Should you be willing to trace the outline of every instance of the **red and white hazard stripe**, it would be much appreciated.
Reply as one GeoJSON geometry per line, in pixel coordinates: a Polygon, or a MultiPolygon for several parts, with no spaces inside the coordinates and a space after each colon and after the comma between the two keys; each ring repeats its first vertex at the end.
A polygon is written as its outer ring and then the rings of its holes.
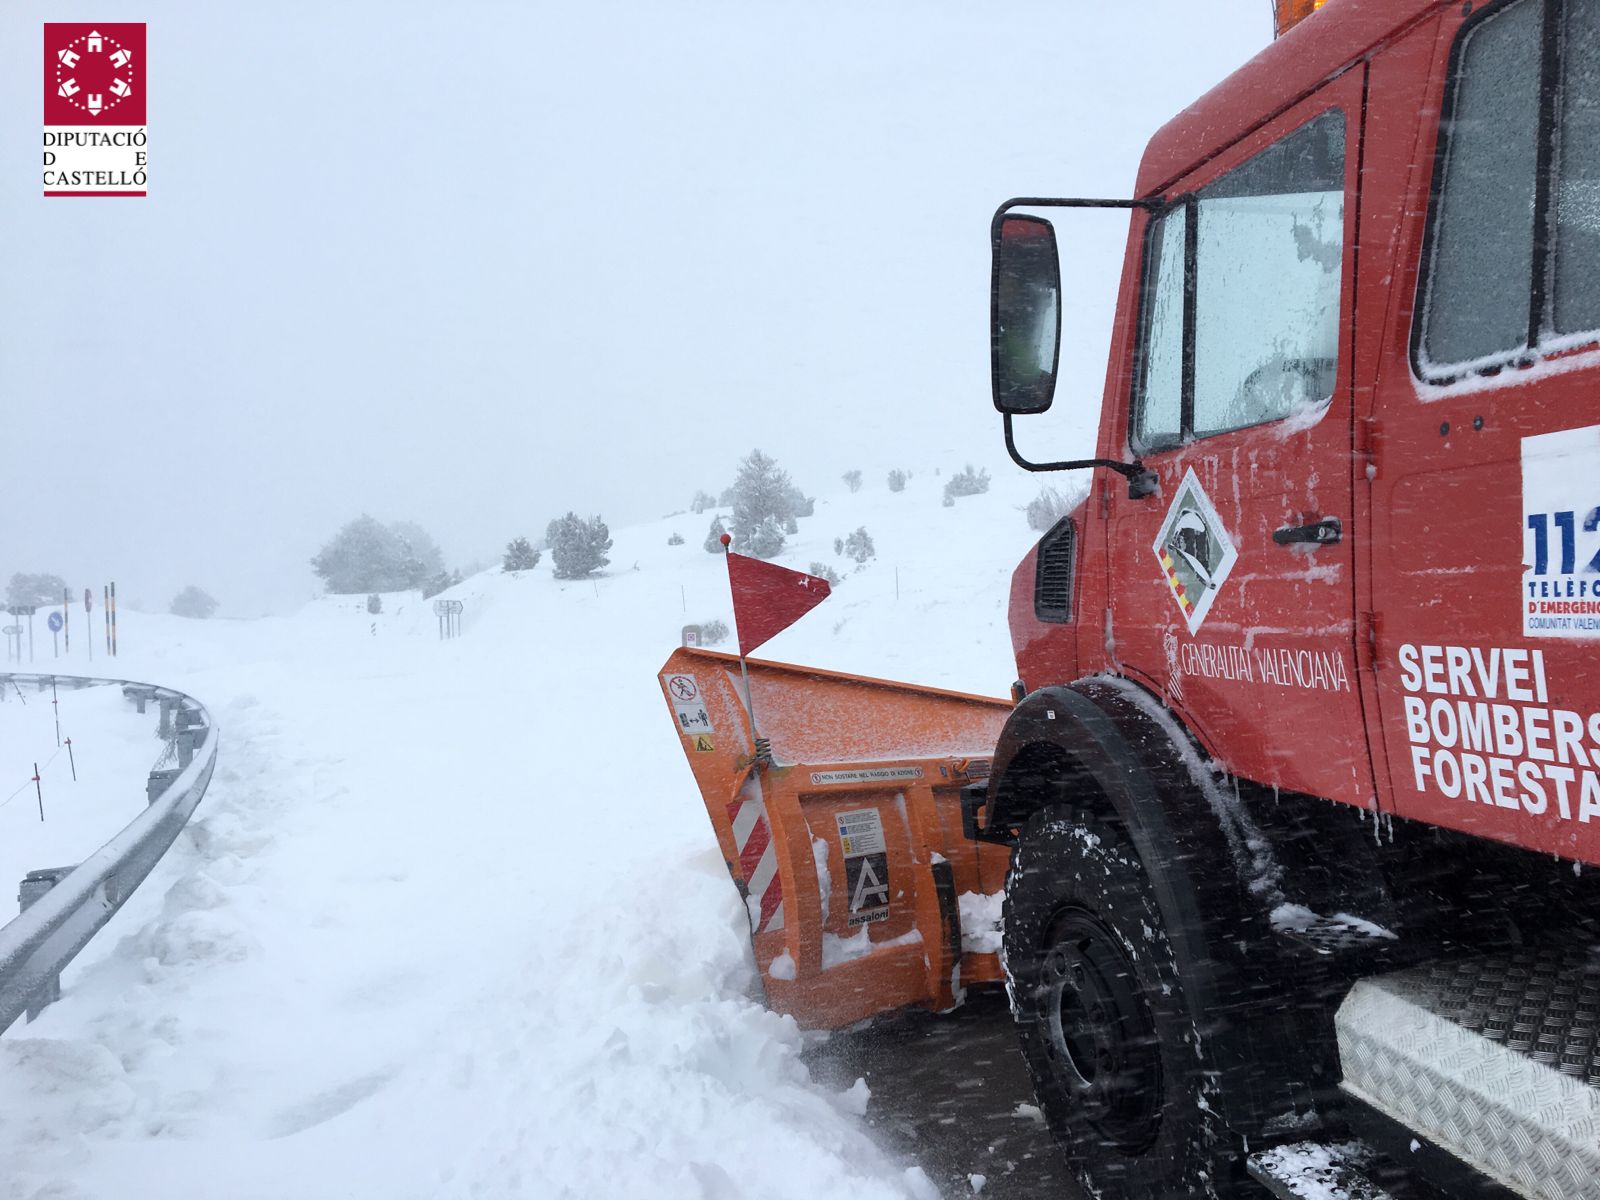
{"type": "Polygon", "coordinates": [[[778,863],[759,780],[752,772],[737,797],[727,806],[741,871],[746,884],[746,901],[753,931],[759,933],[783,928],[782,886],[778,871],[778,863]]]}

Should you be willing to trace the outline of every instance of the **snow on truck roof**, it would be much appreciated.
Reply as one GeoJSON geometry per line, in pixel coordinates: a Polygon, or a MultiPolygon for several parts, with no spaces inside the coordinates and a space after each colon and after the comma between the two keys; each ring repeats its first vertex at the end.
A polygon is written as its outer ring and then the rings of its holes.
{"type": "Polygon", "coordinates": [[[1329,0],[1323,8],[1301,22],[1165,124],[1150,140],[1141,163],[1135,195],[1143,197],[1166,190],[1173,182],[1358,61],[1380,43],[1435,10],[1456,0],[1329,0]]]}

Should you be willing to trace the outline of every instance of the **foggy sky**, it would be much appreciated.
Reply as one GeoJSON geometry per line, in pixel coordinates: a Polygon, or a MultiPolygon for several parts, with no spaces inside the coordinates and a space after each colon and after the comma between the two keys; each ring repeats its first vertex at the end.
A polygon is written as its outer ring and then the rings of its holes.
{"type": "MultiPolygon", "coordinates": [[[[234,616],[291,608],[317,590],[306,561],[339,524],[360,512],[424,524],[454,564],[494,559],[505,542],[572,508],[619,526],[684,508],[695,489],[725,487],[740,456],[760,445],[812,493],[848,469],[1006,463],[987,383],[988,218],[1014,194],[1128,195],[1143,144],[1159,125],[1271,40],[1269,0],[967,3],[191,4],[103,0],[82,7],[12,0],[0,14],[0,570],[56,571],[76,587],[116,578],[124,603],[162,609],[182,584],[200,583],[234,616]],[[45,20],[148,21],[150,197],[47,199],[40,196],[41,26],[45,20]]],[[[1106,314],[1122,234],[1089,225],[1075,237],[1062,220],[1066,291],[1106,314]]],[[[1028,432],[1041,453],[1069,449],[1091,429],[1105,372],[1103,343],[1063,385],[1050,433],[1028,432]]]]}

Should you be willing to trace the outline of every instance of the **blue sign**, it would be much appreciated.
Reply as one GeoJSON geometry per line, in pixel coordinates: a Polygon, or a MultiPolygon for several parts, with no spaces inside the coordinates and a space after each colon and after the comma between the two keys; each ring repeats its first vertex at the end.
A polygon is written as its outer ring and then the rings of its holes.
{"type": "Polygon", "coordinates": [[[59,612],[53,612],[49,614],[47,625],[52,633],[60,631],[63,625],[63,618],[59,612]]]}

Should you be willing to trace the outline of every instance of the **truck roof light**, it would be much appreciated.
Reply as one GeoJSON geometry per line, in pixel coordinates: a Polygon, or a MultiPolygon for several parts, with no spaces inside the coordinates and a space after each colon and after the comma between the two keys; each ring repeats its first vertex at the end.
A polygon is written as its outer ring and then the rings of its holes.
{"type": "Polygon", "coordinates": [[[1274,0],[1275,37],[1280,37],[1301,21],[1324,6],[1327,0],[1274,0]]]}

